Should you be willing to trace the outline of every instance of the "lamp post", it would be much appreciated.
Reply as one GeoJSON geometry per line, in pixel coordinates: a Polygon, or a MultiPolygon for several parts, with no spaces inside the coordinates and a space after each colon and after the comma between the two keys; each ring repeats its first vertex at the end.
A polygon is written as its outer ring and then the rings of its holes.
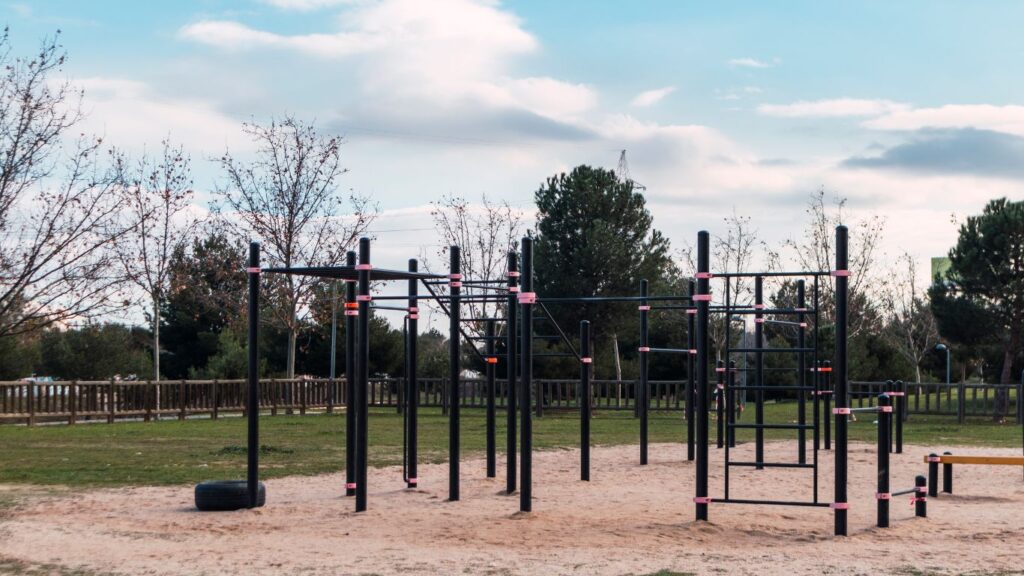
{"type": "MultiPolygon", "coordinates": [[[[962,381],[958,388],[958,397],[957,408],[958,422],[962,425],[965,421],[965,395],[964,384],[962,381]]],[[[935,350],[939,352],[945,352],[946,356],[946,383],[948,387],[951,383],[951,350],[946,344],[940,343],[935,346],[935,350]]]]}

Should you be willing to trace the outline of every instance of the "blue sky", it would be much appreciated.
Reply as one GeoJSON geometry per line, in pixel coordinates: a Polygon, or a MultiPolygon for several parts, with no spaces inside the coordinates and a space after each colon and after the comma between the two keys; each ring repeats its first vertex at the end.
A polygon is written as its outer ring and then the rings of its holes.
{"type": "MultiPolygon", "coordinates": [[[[692,239],[699,228],[715,229],[731,210],[750,216],[768,242],[798,236],[807,196],[821,187],[850,199],[851,218],[884,213],[890,256],[906,250],[919,257],[943,254],[955,239],[955,219],[976,212],[993,196],[1023,197],[1024,107],[1020,101],[1024,44],[1018,35],[1024,7],[1020,2],[654,2],[411,0],[290,0],[139,2],[42,1],[0,4],[18,51],[27,50],[58,27],[71,58],[66,72],[86,89],[87,128],[136,153],[168,135],[191,150],[200,203],[217,182],[216,164],[208,160],[228,147],[244,155],[248,145],[237,129],[241,122],[291,112],[345,135],[346,187],[373,195],[383,210],[377,230],[418,230],[429,225],[427,202],[449,192],[477,199],[482,192],[529,210],[532,192],[546,176],[582,163],[615,167],[619,150],[627,148],[633,177],[647,186],[656,225],[678,243],[692,239]]],[[[428,235],[380,232],[381,255],[399,264],[431,240],[428,235]]]]}

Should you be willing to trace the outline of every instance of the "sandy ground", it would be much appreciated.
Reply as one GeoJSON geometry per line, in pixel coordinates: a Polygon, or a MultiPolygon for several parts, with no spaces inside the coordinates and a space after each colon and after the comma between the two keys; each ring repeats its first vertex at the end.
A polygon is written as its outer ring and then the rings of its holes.
{"type": "MultiPolygon", "coordinates": [[[[354,514],[352,499],[341,497],[342,474],[269,480],[266,508],[226,513],[194,512],[190,487],[136,488],[83,492],[37,498],[9,511],[0,523],[0,557],[129,574],[592,574],[607,575],[646,574],[665,569],[703,574],[839,574],[1024,573],[1024,505],[1024,483],[1019,467],[963,466],[957,468],[955,494],[929,499],[929,518],[916,519],[907,496],[892,500],[892,528],[875,529],[875,448],[865,445],[850,446],[850,537],[833,538],[833,516],[828,509],[711,504],[711,523],[694,523],[693,464],[685,462],[684,446],[651,445],[649,466],[639,467],[637,446],[599,447],[593,450],[592,482],[578,481],[578,451],[549,451],[535,455],[534,513],[518,514],[518,496],[503,495],[503,468],[496,479],[485,479],[483,460],[463,462],[462,502],[447,502],[447,465],[421,466],[421,490],[404,491],[400,468],[371,469],[368,513],[354,514]]],[[[809,499],[812,476],[810,470],[741,470],[732,474],[733,498],[809,499]]],[[[914,475],[926,472],[921,458],[930,448],[910,446],[893,460],[893,489],[912,486],[914,475]]],[[[831,500],[831,452],[821,452],[821,499],[831,500]]],[[[770,461],[795,460],[794,443],[769,443],[767,451],[770,461]]],[[[722,496],[722,456],[712,448],[712,496],[722,496]]],[[[954,453],[1017,454],[1014,450],[961,448],[954,453]]]]}

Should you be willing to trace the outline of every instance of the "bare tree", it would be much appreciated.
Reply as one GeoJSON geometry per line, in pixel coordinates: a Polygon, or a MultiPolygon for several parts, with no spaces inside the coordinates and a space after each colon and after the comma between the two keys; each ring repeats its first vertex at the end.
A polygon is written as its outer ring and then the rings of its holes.
{"type": "MultiPolygon", "coordinates": [[[[841,224],[846,224],[850,230],[849,252],[851,273],[849,287],[849,333],[852,337],[871,327],[878,319],[872,299],[868,297],[867,287],[875,281],[877,254],[885,229],[885,218],[877,214],[870,215],[863,219],[849,223],[845,213],[847,199],[836,197],[830,205],[826,202],[824,189],[812,194],[806,210],[809,220],[801,239],[788,239],[785,246],[792,250],[796,265],[805,270],[820,271],[833,270],[835,265],[835,228],[841,224]]],[[[834,285],[830,282],[822,282],[819,306],[824,319],[834,319],[834,285]]]]}
{"type": "Polygon", "coordinates": [[[116,253],[128,282],[134,285],[145,297],[140,303],[144,313],[151,326],[154,380],[160,381],[160,307],[170,287],[170,262],[176,251],[183,250],[191,244],[198,221],[191,204],[193,196],[189,159],[181,147],[175,147],[165,140],[162,144],[162,154],[156,161],[144,156],[124,178],[123,186],[126,199],[124,215],[129,232],[116,243],[116,253]]]}
{"type": "MultiPolygon", "coordinates": [[[[431,203],[431,214],[437,231],[444,243],[437,255],[443,259],[447,257],[449,245],[460,246],[462,274],[467,278],[479,280],[488,279],[498,279],[506,277],[508,251],[517,247],[522,228],[522,214],[505,202],[492,202],[484,194],[480,204],[471,204],[464,198],[452,194],[431,203]]],[[[468,302],[467,307],[472,318],[494,317],[503,307],[497,303],[468,302]]],[[[477,336],[484,335],[485,323],[469,323],[468,327],[477,336]]],[[[425,266],[430,270],[431,264],[428,258],[424,258],[425,266]]],[[[490,295],[494,292],[484,290],[490,295]]]]}
{"type": "Polygon", "coordinates": [[[126,230],[116,219],[122,203],[118,183],[124,160],[113,151],[106,152],[100,139],[70,133],[82,117],[80,106],[82,92],[56,77],[62,70],[66,56],[56,37],[46,39],[31,57],[13,57],[6,28],[0,38],[0,195],[0,337],[21,334],[50,325],[101,316],[124,306],[117,296],[120,277],[112,273],[111,244],[126,230]]]}
{"type": "Polygon", "coordinates": [[[906,360],[915,367],[916,382],[921,383],[921,363],[925,356],[931,352],[938,341],[937,322],[925,293],[918,285],[916,263],[912,255],[904,253],[900,258],[900,265],[891,279],[882,302],[888,321],[888,327],[882,334],[906,360]]]}
{"type": "MultiPolygon", "coordinates": [[[[339,193],[338,182],[346,170],[341,166],[340,137],[320,134],[312,124],[287,115],[266,125],[246,124],[243,129],[256,143],[255,157],[250,160],[239,159],[227,151],[220,160],[227,182],[216,191],[220,200],[214,208],[224,216],[225,225],[238,236],[259,238],[269,263],[288,267],[337,265],[375,218],[377,210],[367,197],[351,193],[347,195],[339,193]]],[[[275,292],[279,305],[274,306],[275,319],[288,331],[287,376],[294,377],[296,341],[302,317],[307,314],[314,278],[288,275],[275,292]]]]}

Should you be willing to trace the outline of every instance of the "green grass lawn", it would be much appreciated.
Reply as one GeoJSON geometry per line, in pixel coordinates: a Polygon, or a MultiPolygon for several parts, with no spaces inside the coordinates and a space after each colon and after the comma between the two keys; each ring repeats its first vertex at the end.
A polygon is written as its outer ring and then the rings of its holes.
{"type": "MultiPolygon", "coordinates": [[[[41,426],[0,426],[0,483],[60,485],[75,487],[186,484],[208,479],[245,477],[245,420],[236,417],[217,420],[201,420],[41,426]]],[[[261,418],[262,474],[265,478],[333,472],[344,469],[344,414],[265,417],[261,418]]],[[[966,426],[956,425],[955,418],[914,416],[905,429],[905,441],[944,450],[949,445],[1021,446],[1021,427],[1010,424],[993,424],[989,418],[971,419],[966,426]]],[[[400,465],[402,450],[402,417],[393,409],[373,409],[369,420],[371,466],[400,465]]],[[[579,418],[575,412],[551,412],[534,421],[534,445],[538,449],[579,446],[579,418]]],[[[638,444],[639,424],[630,412],[599,412],[592,421],[592,441],[599,445],[638,444]]],[[[448,419],[435,409],[424,409],[420,417],[421,461],[440,462],[447,458],[448,419]]],[[[652,412],[650,420],[650,442],[685,442],[686,427],[680,412],[652,412]]],[[[481,456],[485,448],[483,410],[465,408],[462,412],[462,444],[465,457],[481,456]]],[[[875,441],[874,414],[860,414],[860,420],[849,427],[851,440],[875,441]]],[[[795,404],[766,405],[766,422],[787,422],[795,420],[795,404]]],[[[504,452],[504,413],[498,412],[498,451],[504,452]]],[[[766,431],[767,439],[797,438],[794,431],[766,431]]],[[[752,439],[753,431],[739,430],[738,441],[752,439]]],[[[750,409],[741,417],[743,422],[753,421],[750,409]]],[[[712,440],[716,435],[711,421],[712,440]]]]}

